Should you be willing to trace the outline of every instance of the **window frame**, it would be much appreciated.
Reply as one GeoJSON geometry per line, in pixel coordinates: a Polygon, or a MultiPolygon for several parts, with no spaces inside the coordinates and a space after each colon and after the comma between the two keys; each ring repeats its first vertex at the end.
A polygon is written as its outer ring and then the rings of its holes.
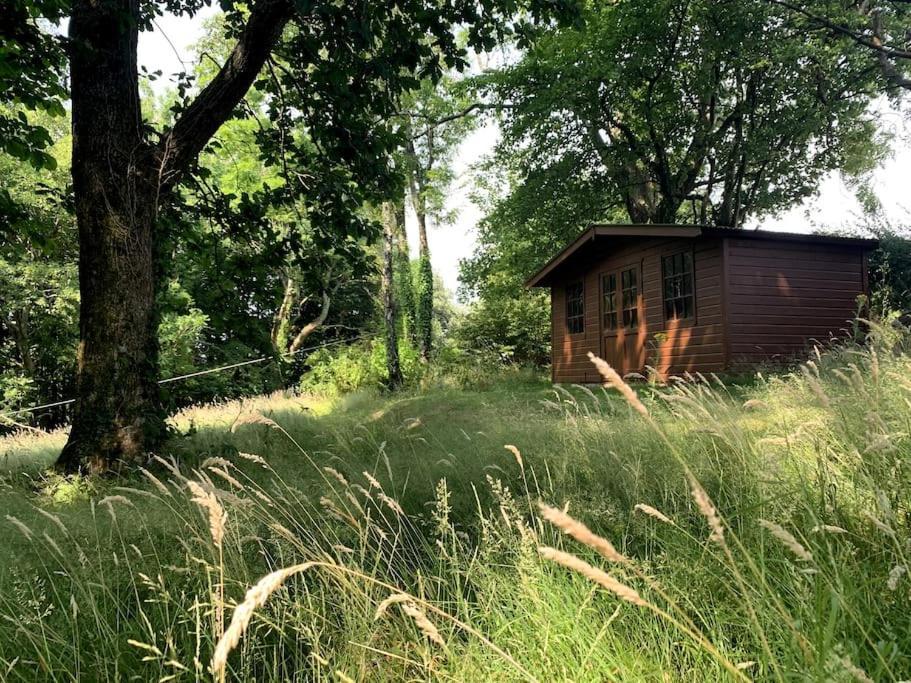
{"type": "MultiPolygon", "coordinates": [[[[696,264],[695,251],[693,247],[682,249],[677,248],[663,252],[661,256],[661,287],[662,317],[665,325],[672,324],[677,326],[695,325],[698,313],[697,305],[696,272],[696,264]],[[688,275],[689,293],[668,298],[668,290],[667,286],[669,278],[684,278],[688,275]],[[683,270],[679,273],[667,275],[666,261],[677,256],[689,257],[689,273],[685,270],[686,263],[683,264],[683,270]],[[675,315],[668,317],[668,301],[685,302],[687,298],[691,299],[691,311],[689,315],[682,316],[675,314],[678,306],[674,305],[675,315]]],[[[683,309],[687,308],[684,302],[683,309]]],[[[681,280],[684,284],[687,280],[681,280]]]]}
{"type": "Polygon", "coordinates": [[[576,336],[585,333],[585,285],[584,278],[567,283],[564,287],[564,301],[565,325],[566,333],[570,336],[576,336]],[[577,286],[579,287],[579,300],[580,310],[578,314],[570,315],[570,289],[577,286]],[[573,331],[570,322],[572,320],[581,320],[581,328],[577,331],[573,331]]]}

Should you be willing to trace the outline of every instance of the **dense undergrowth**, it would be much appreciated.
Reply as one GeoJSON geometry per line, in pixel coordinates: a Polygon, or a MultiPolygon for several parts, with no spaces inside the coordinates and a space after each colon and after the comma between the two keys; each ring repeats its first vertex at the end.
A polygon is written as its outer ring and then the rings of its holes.
{"type": "Polygon", "coordinates": [[[21,465],[22,458],[49,458],[48,437],[20,437],[3,445],[21,461],[3,478],[3,554],[0,563],[0,678],[11,680],[206,680],[220,638],[229,680],[267,681],[428,680],[488,681],[721,680],[898,680],[911,678],[908,559],[911,500],[911,336],[890,328],[875,328],[868,345],[842,344],[817,354],[792,374],[760,376],[747,385],[726,386],[716,378],[682,377],[663,389],[636,384],[632,403],[614,389],[552,388],[540,380],[515,372],[476,390],[437,386],[392,398],[367,393],[332,399],[278,396],[185,411],[175,421],[185,435],[130,480],[98,481],[61,480],[21,465]]]}

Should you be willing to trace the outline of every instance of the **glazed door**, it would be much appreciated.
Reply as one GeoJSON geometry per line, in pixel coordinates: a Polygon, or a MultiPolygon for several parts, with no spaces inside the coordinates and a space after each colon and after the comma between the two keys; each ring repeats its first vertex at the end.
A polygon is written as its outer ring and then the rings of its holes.
{"type": "Polygon", "coordinates": [[[642,371],[645,364],[645,350],[641,335],[640,324],[644,310],[644,304],[641,292],[641,269],[639,265],[629,265],[601,273],[601,293],[602,357],[613,367],[622,373],[642,371]]]}

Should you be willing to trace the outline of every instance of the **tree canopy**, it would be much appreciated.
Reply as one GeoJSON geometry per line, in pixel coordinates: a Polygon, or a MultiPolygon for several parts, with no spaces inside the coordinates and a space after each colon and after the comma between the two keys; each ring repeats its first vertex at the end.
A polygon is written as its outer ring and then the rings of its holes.
{"type": "Polygon", "coordinates": [[[768,1],[632,0],[621,3],[587,3],[583,27],[555,27],[547,31],[515,64],[481,78],[477,86],[497,109],[502,132],[486,190],[487,214],[480,230],[480,248],[463,270],[470,287],[488,286],[510,272],[510,288],[520,282],[586,223],[595,220],[659,223],[689,222],[735,226],[789,206],[815,192],[822,177],[833,170],[857,175],[875,166],[886,150],[868,106],[878,92],[880,74],[866,53],[829,34],[810,31],[788,10],[768,1]]]}

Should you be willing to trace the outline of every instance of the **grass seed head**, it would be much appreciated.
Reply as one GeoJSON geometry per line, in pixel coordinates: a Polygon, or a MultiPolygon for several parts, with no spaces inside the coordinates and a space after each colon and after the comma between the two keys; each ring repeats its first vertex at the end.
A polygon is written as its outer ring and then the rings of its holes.
{"type": "Polygon", "coordinates": [[[213,542],[217,547],[221,547],[224,536],[227,520],[227,513],[218,501],[214,493],[210,491],[206,491],[199,483],[191,480],[186,483],[192,494],[191,500],[205,510],[208,514],[210,532],[213,542]]]}
{"type": "Polygon", "coordinates": [[[211,664],[212,673],[219,676],[226,666],[227,658],[231,651],[236,647],[247,628],[254,614],[268,599],[272,594],[280,588],[287,579],[293,575],[304,571],[314,565],[313,561],[277,570],[263,577],[252,587],[248,590],[243,601],[234,610],[230,624],[216,645],[211,664]]]}
{"type": "Polygon", "coordinates": [[[602,570],[595,567],[574,555],[549,547],[538,547],[539,554],[544,558],[574,571],[582,575],[601,586],[621,599],[637,606],[648,606],[647,602],[632,588],[618,581],[602,570]]]}
{"type": "Polygon", "coordinates": [[[813,560],[812,554],[788,531],[779,525],[764,519],[760,519],[759,524],[766,529],[796,556],[798,559],[809,562],[813,560]]]}
{"type": "Polygon", "coordinates": [[[524,465],[522,456],[519,450],[516,446],[511,444],[506,444],[508,445],[504,445],[504,448],[512,453],[516,461],[520,468],[524,469],[524,465]]]}
{"type": "Polygon", "coordinates": [[[610,541],[594,533],[583,523],[575,519],[566,512],[539,502],[540,515],[546,520],[579,542],[595,550],[603,557],[612,562],[622,563],[629,562],[627,558],[617,550],[610,541]]]}
{"type": "Polygon", "coordinates": [[[674,525],[674,522],[668,517],[652,506],[643,503],[639,503],[634,506],[634,509],[665,523],[674,525]]]}
{"type": "Polygon", "coordinates": [[[720,518],[715,507],[707,493],[698,481],[690,473],[688,476],[692,496],[700,512],[706,520],[711,530],[709,540],[714,542],[721,546],[725,546],[724,532],[724,528],[720,518]]]}
{"type": "Polygon", "coordinates": [[[588,357],[597,369],[606,383],[616,389],[636,411],[645,416],[649,415],[648,410],[638,397],[636,393],[623,379],[615,369],[602,359],[589,352],[588,357]]]}

